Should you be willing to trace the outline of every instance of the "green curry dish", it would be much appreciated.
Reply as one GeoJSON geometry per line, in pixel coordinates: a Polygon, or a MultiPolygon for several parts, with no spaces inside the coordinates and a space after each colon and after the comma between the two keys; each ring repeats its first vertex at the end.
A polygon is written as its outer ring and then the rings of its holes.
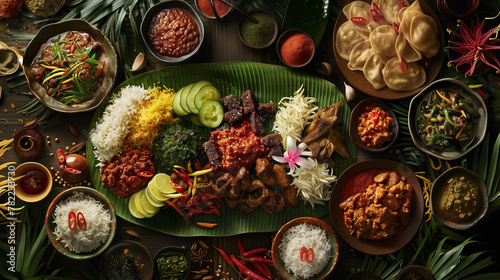
{"type": "Polygon", "coordinates": [[[156,260],[157,272],[158,279],[165,280],[171,280],[182,279],[188,269],[188,263],[187,259],[185,255],[179,252],[166,252],[160,254],[156,260]]]}
{"type": "Polygon", "coordinates": [[[474,104],[458,92],[444,89],[432,91],[422,102],[416,121],[417,130],[420,136],[427,146],[437,150],[458,150],[464,147],[472,141],[476,133],[479,114],[474,104]]]}
{"type": "Polygon", "coordinates": [[[186,166],[188,162],[192,162],[201,155],[204,155],[202,145],[204,141],[204,137],[201,133],[178,124],[174,124],[165,127],[153,141],[152,149],[154,153],[154,158],[153,160],[159,172],[169,174],[173,173],[173,165],[186,166]]]}

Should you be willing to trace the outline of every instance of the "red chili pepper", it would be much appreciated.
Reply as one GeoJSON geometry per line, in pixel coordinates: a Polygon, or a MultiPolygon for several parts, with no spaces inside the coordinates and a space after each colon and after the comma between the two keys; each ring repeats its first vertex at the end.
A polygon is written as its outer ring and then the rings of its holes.
{"type": "Polygon", "coordinates": [[[243,255],[246,251],[241,240],[240,236],[238,234],[236,237],[238,245],[239,253],[241,255],[243,255]]]}
{"type": "Polygon", "coordinates": [[[154,176],[154,173],[149,171],[142,171],[138,173],[137,172],[137,176],[145,178],[150,178],[154,176]]]}
{"type": "Polygon", "coordinates": [[[268,279],[254,272],[245,266],[233,255],[231,258],[231,259],[240,271],[244,274],[257,280],[268,280],[268,279]]]}
{"type": "Polygon", "coordinates": [[[44,78],[43,77],[43,75],[46,69],[47,68],[43,67],[41,72],[40,75],[40,79],[44,78]]]}
{"type": "Polygon", "coordinates": [[[394,30],[398,35],[399,33],[399,27],[394,21],[392,24],[394,30]]]}
{"type": "Polygon", "coordinates": [[[304,246],[303,246],[300,251],[300,258],[302,262],[306,261],[307,252],[307,248],[304,246]]]}
{"type": "Polygon", "coordinates": [[[71,86],[63,88],[57,90],[56,92],[58,92],[70,89],[75,88],[75,86],[71,86]]]}
{"type": "Polygon", "coordinates": [[[482,96],[486,98],[486,94],[480,89],[478,89],[477,92],[482,96]]]}
{"type": "Polygon", "coordinates": [[[61,75],[64,76],[75,67],[77,67],[75,66],[79,64],[74,64],[61,75]]]}
{"type": "Polygon", "coordinates": [[[228,265],[232,266],[233,264],[233,260],[228,256],[226,252],[221,249],[217,248],[216,246],[212,244],[213,248],[217,250],[221,255],[228,265]]]}
{"type": "Polygon", "coordinates": [[[201,165],[198,159],[195,159],[194,163],[195,167],[197,170],[201,170],[201,165]]]}
{"type": "Polygon", "coordinates": [[[248,258],[244,258],[243,261],[255,262],[268,263],[273,263],[272,259],[265,258],[258,256],[253,256],[255,257],[248,258]]]}
{"type": "Polygon", "coordinates": [[[68,225],[70,230],[74,229],[76,225],[76,221],[77,219],[75,212],[71,211],[68,215],[68,225]]]}
{"type": "Polygon", "coordinates": [[[70,49],[70,53],[74,53],[76,46],[77,45],[73,42],[70,49]]]}
{"type": "Polygon", "coordinates": [[[400,64],[401,70],[402,72],[406,72],[408,70],[408,66],[404,59],[402,58],[401,57],[400,64]]]}
{"type": "Polygon", "coordinates": [[[63,171],[73,174],[81,174],[81,171],[73,168],[67,167],[63,169],[65,170],[63,171]]]}
{"type": "Polygon", "coordinates": [[[384,18],[383,14],[377,5],[373,2],[370,4],[372,4],[372,8],[376,13],[379,17],[380,19],[385,20],[385,16],[384,18]]]}
{"type": "Polygon", "coordinates": [[[366,23],[366,19],[362,17],[351,17],[351,21],[356,23],[360,23],[361,24],[366,23]]]}
{"type": "Polygon", "coordinates": [[[203,210],[203,214],[211,214],[214,212],[212,210],[206,209],[208,210],[203,210]]]}
{"type": "Polygon", "coordinates": [[[267,266],[258,262],[251,262],[252,265],[259,271],[269,279],[272,279],[272,277],[269,270],[268,271],[267,266]]]}
{"type": "Polygon", "coordinates": [[[191,181],[189,176],[185,171],[181,170],[177,172],[177,173],[181,179],[187,183],[191,187],[193,187],[193,185],[192,181],[191,181]]]}
{"type": "Polygon", "coordinates": [[[78,212],[77,217],[78,225],[81,230],[86,230],[87,225],[84,216],[81,212],[78,212]]]}
{"type": "Polygon", "coordinates": [[[312,248],[309,248],[307,251],[307,257],[306,259],[308,263],[311,263],[314,259],[314,252],[312,248]]]}
{"type": "Polygon", "coordinates": [[[56,153],[57,161],[58,159],[59,164],[65,163],[66,159],[65,158],[65,154],[63,150],[62,149],[58,149],[56,153]]]}
{"type": "Polygon", "coordinates": [[[406,5],[404,1],[405,0],[399,0],[400,5],[402,8],[407,6],[406,5]]]}
{"type": "Polygon", "coordinates": [[[422,66],[427,69],[429,68],[432,62],[432,58],[422,57],[421,62],[422,66]]]}
{"type": "Polygon", "coordinates": [[[80,61],[82,61],[86,60],[89,56],[87,54],[86,56],[80,59],[80,61]]]}
{"type": "Polygon", "coordinates": [[[167,200],[166,199],[165,203],[173,208],[182,216],[184,216],[184,215],[180,209],[174,202],[167,200]]]}
{"type": "Polygon", "coordinates": [[[102,67],[100,71],[99,70],[99,75],[97,76],[101,77],[104,70],[105,65],[105,61],[102,62],[102,67]]]}
{"type": "Polygon", "coordinates": [[[259,248],[255,249],[248,251],[243,254],[241,254],[241,256],[246,258],[247,257],[253,256],[261,253],[265,253],[269,252],[269,249],[265,248],[259,248]]]}
{"type": "Polygon", "coordinates": [[[170,183],[173,188],[180,193],[185,193],[186,191],[178,184],[174,182],[172,182],[170,183]]]}
{"type": "Polygon", "coordinates": [[[219,212],[218,208],[213,205],[210,206],[210,207],[213,213],[214,213],[218,216],[220,216],[220,210],[219,212]]]}
{"type": "Polygon", "coordinates": [[[370,9],[370,14],[373,20],[376,22],[380,21],[381,19],[378,15],[374,9],[370,9]]]}

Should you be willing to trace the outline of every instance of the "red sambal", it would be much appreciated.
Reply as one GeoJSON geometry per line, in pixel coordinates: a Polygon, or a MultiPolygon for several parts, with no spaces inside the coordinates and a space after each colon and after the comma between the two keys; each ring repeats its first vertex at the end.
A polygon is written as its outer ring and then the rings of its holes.
{"type": "Polygon", "coordinates": [[[33,170],[29,170],[25,173],[25,177],[19,180],[19,184],[21,188],[26,194],[33,195],[37,195],[43,192],[47,187],[48,179],[46,175],[41,171],[36,169],[31,169],[33,170]]]}

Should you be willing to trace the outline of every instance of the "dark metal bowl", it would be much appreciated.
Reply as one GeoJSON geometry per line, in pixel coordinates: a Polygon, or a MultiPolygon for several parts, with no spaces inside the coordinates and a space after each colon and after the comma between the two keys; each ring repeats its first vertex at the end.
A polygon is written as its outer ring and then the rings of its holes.
{"type": "Polygon", "coordinates": [[[27,46],[24,56],[23,63],[23,70],[29,85],[31,91],[44,105],[54,110],[65,113],[73,113],[89,111],[96,109],[111,91],[113,87],[117,77],[118,68],[117,57],[115,50],[111,43],[104,35],[101,31],[86,21],[81,19],[73,19],[43,26],[27,46]],[[39,55],[42,48],[44,48],[49,39],[69,31],[81,31],[89,33],[94,39],[101,44],[104,49],[106,54],[105,61],[105,67],[103,73],[104,76],[102,84],[96,91],[93,98],[87,101],[78,104],[68,105],[60,102],[48,95],[46,90],[40,83],[36,82],[30,66],[39,55]]]}

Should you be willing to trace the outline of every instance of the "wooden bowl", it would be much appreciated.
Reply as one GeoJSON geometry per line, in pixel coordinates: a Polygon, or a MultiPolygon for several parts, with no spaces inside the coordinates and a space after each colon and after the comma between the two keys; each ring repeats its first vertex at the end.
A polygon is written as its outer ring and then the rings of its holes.
{"type": "Polygon", "coordinates": [[[355,107],[351,113],[349,124],[349,135],[353,143],[358,147],[367,151],[374,152],[383,152],[387,150],[396,140],[398,135],[399,129],[399,125],[395,114],[391,108],[385,103],[381,100],[374,98],[368,98],[363,100],[355,107]],[[360,115],[364,112],[365,107],[369,106],[374,105],[379,107],[386,112],[394,121],[394,126],[390,127],[390,131],[393,135],[392,136],[391,141],[387,142],[381,147],[370,147],[361,141],[360,137],[358,134],[358,119],[360,115]]]}
{"type": "Polygon", "coordinates": [[[134,241],[129,240],[125,240],[118,243],[114,244],[105,251],[101,258],[100,263],[100,272],[102,277],[106,280],[111,280],[116,279],[116,275],[114,275],[111,269],[111,265],[114,260],[120,260],[124,255],[124,251],[127,250],[135,261],[139,266],[140,273],[137,275],[139,280],[152,280],[154,270],[153,265],[153,260],[148,250],[141,243],[134,241]]]}
{"type": "Polygon", "coordinates": [[[315,275],[307,279],[315,280],[319,280],[326,279],[333,270],[337,263],[339,254],[339,250],[338,245],[337,238],[334,232],[330,226],[325,222],[321,220],[315,218],[307,217],[301,217],[290,221],[281,227],[277,233],[272,244],[271,252],[274,266],[281,277],[287,280],[292,280],[299,279],[289,272],[286,269],[283,262],[280,257],[280,253],[278,248],[282,241],[283,235],[292,227],[305,223],[317,226],[324,230],[331,242],[332,250],[332,256],[325,267],[320,273],[315,275]]]}
{"type": "Polygon", "coordinates": [[[330,216],[336,231],[350,246],[359,251],[369,254],[376,255],[380,255],[392,253],[404,247],[413,237],[419,229],[423,217],[424,209],[424,202],[422,189],[418,180],[411,170],[403,164],[389,160],[378,159],[374,160],[368,160],[359,162],[352,165],[341,174],[333,188],[329,204],[330,216]],[[359,239],[355,236],[351,235],[344,222],[343,215],[338,207],[341,202],[341,193],[348,181],[355,175],[362,171],[370,169],[394,170],[398,172],[401,176],[406,178],[406,182],[412,186],[414,192],[413,199],[413,219],[403,232],[397,236],[386,240],[378,241],[371,241],[359,239]]]}

